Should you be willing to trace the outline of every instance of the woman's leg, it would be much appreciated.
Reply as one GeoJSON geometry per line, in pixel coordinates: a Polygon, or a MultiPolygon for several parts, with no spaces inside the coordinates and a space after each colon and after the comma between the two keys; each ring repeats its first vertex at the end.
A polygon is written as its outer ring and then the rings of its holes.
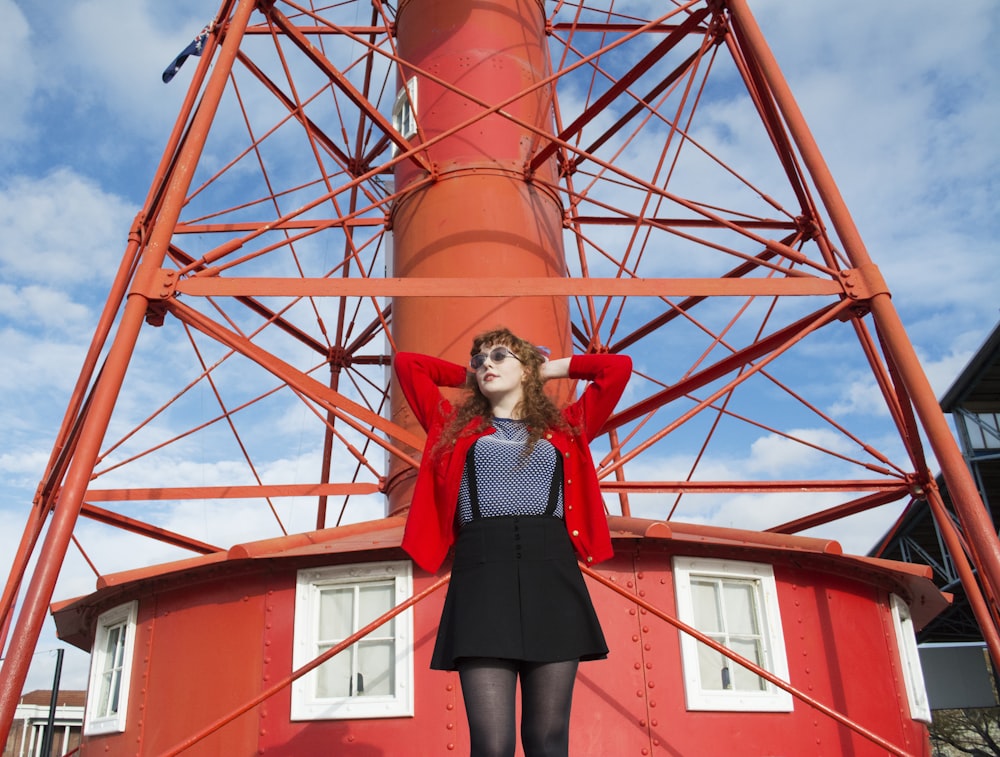
{"type": "Polygon", "coordinates": [[[471,757],[513,757],[516,745],[515,700],[517,676],[517,661],[490,658],[468,658],[459,661],[458,668],[470,732],[471,757]]]}
{"type": "Polygon", "coordinates": [[[525,757],[568,757],[569,725],[573,690],[578,666],[577,659],[563,662],[547,663],[522,663],[520,676],[522,691],[521,738],[525,757]]]}

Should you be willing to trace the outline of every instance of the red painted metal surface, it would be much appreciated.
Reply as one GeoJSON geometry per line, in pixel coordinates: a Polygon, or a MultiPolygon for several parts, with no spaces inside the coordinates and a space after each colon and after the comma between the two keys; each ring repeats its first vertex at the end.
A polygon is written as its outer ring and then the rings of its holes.
{"type": "MultiPolygon", "coordinates": [[[[848,568],[837,550],[824,541],[795,536],[786,544],[767,535],[678,524],[675,530],[653,521],[613,518],[616,557],[596,570],[585,570],[612,652],[610,659],[581,666],[572,725],[573,754],[724,754],[751,743],[755,752],[928,755],[926,733],[906,712],[887,600],[889,591],[907,593],[931,615],[942,605],[926,572],[885,561],[854,559],[848,568]],[[688,712],[681,680],[678,628],[729,655],[728,650],[676,619],[671,559],[676,554],[755,560],[775,565],[792,685],[749,663],[753,670],[794,694],[793,712],[688,712]]],[[[313,565],[398,558],[402,519],[389,518],[390,528],[380,522],[329,530],[307,547],[300,536],[240,545],[222,563],[210,555],[182,564],[110,576],[99,595],[60,606],[56,614],[64,636],[86,647],[93,611],[140,595],[146,610],[140,613],[138,641],[142,652],[129,705],[141,717],[131,718],[126,733],[91,739],[83,749],[108,754],[159,754],[215,754],[221,749],[264,754],[315,753],[337,747],[407,754],[416,739],[429,754],[468,751],[457,676],[427,669],[448,572],[432,577],[417,570],[412,600],[396,607],[392,614],[415,608],[415,718],[289,722],[289,683],[347,647],[390,618],[382,616],[302,668],[291,670],[296,569],[313,565]],[[225,655],[204,629],[227,625],[225,655]],[[170,719],[145,715],[170,709],[170,719]]]]}
{"type": "MultiPolygon", "coordinates": [[[[603,0],[581,7],[530,0],[359,2],[316,10],[293,3],[225,0],[123,256],[22,536],[0,605],[5,658],[0,683],[0,733],[8,729],[68,546],[75,541],[99,574],[103,563],[77,535],[80,516],[217,564],[236,540],[226,531],[199,536],[148,514],[148,505],[205,501],[249,519],[262,512],[282,551],[307,553],[328,538],[326,528],[370,515],[373,497],[385,512],[404,513],[423,438],[392,384],[388,367],[397,349],[424,351],[462,361],[472,333],[503,323],[559,353],[592,350],[628,351],[637,363],[636,379],[594,450],[604,488],[623,514],[662,518],[660,536],[739,497],[771,550],[796,549],[798,534],[868,510],[928,496],[994,659],[1000,662],[1000,545],[879,275],[745,1],[697,2],[660,7],[658,16],[616,16],[603,0]],[[783,373],[805,345],[826,347],[869,372],[892,421],[872,436],[846,425],[783,373]],[[749,163],[712,154],[698,116],[717,96],[716,77],[730,99],[739,81],[775,169],[753,176],[749,163]],[[765,436],[824,458],[821,474],[753,479],[719,476],[732,449],[765,436]],[[201,440],[199,464],[240,473],[218,484],[174,475],[192,437],[201,440]],[[389,116],[398,88],[416,78],[416,134],[397,133],[389,116]],[[960,532],[942,510],[917,427],[925,432],[955,501],[960,532]],[[308,474],[284,459],[294,410],[306,418],[294,438],[317,450],[308,474]],[[136,395],[125,377],[139,360],[155,364],[162,400],[136,395]],[[150,330],[170,345],[176,373],[138,338],[150,330]],[[822,445],[793,430],[818,425],[839,441],[822,445]],[[892,435],[902,455],[878,447],[892,435]]],[[[808,624],[829,623],[824,635],[799,639],[791,681],[858,727],[828,717],[796,723],[832,749],[924,751],[919,726],[901,720],[892,642],[883,630],[885,594],[838,582],[804,597],[790,589],[816,577],[786,573],[784,601],[808,624]],[[837,676],[848,654],[877,684],[837,676]],[[851,635],[851,618],[869,629],[863,640],[851,635]]],[[[609,592],[610,630],[621,656],[584,673],[575,716],[588,724],[575,743],[587,753],[599,744],[694,753],[724,750],[722,715],[685,713],[677,685],[677,633],[666,621],[645,625],[642,607],[609,592]]],[[[651,580],[657,610],[673,617],[667,566],[651,572],[622,555],[600,575],[634,587],[651,580]]],[[[191,625],[240,616],[259,634],[267,601],[232,597],[213,610],[190,609],[191,625]]],[[[456,685],[430,677],[423,719],[456,725],[456,685]]],[[[197,726],[143,722],[145,749],[168,749],[197,733],[197,726]]],[[[263,690],[241,672],[220,668],[205,679],[233,684],[227,704],[238,710],[263,690]]],[[[782,748],[780,718],[765,715],[737,734],[782,748]]],[[[310,743],[313,735],[255,724],[267,749],[310,743]]],[[[739,551],[738,539],[691,532],[685,547],[739,551]]],[[[366,533],[348,529],[338,549],[363,553],[366,533]]],[[[179,639],[191,639],[185,596],[177,594],[179,639]]],[[[319,729],[344,740],[379,723],[319,729]]],[[[146,692],[159,708],[177,682],[163,681],[164,690],[146,692]]],[[[271,699],[268,723],[287,710],[287,700],[271,699]]],[[[245,725],[235,725],[239,750],[254,739],[245,725]]],[[[417,605],[429,625],[439,598],[417,605]]],[[[272,660],[267,675],[277,681],[291,673],[272,660]]],[[[114,578],[100,575],[101,591],[113,591],[114,578]]]]}

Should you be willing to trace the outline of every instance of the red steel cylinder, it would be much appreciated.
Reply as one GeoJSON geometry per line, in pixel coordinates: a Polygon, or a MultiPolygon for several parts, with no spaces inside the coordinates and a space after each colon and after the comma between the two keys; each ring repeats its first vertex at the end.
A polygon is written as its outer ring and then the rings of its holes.
{"type": "MultiPolygon", "coordinates": [[[[409,137],[431,167],[432,175],[412,161],[398,163],[395,174],[396,189],[403,191],[392,212],[393,276],[420,278],[476,278],[482,288],[471,297],[397,298],[393,304],[392,330],[396,347],[465,363],[472,336],[501,325],[561,356],[571,351],[567,298],[523,297],[490,293],[490,278],[567,276],[562,240],[563,210],[558,197],[549,187],[555,182],[555,160],[551,160],[532,177],[525,174],[529,156],[554,131],[550,84],[542,83],[550,73],[543,8],[538,0],[499,0],[471,3],[466,0],[406,0],[400,3],[397,19],[400,88],[408,87],[417,133],[409,137]]],[[[390,470],[389,511],[394,514],[409,504],[411,474],[390,470]]],[[[392,392],[392,418],[410,430],[419,431],[399,391],[392,392]]]]}

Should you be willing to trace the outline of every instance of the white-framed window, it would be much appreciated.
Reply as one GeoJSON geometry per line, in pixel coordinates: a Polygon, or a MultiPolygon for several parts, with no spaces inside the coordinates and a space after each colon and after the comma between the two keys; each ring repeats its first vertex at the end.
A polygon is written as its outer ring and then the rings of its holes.
{"type": "Polygon", "coordinates": [[[416,117],[418,88],[416,77],[411,77],[397,94],[392,111],[392,124],[404,139],[409,139],[417,135],[417,126],[416,117]]]}
{"type": "Polygon", "coordinates": [[[125,730],[130,683],[137,622],[138,601],[133,601],[107,611],[100,615],[97,622],[94,645],[92,652],[84,728],[84,732],[89,735],[121,732],[125,730]]]}
{"type": "MultiPolygon", "coordinates": [[[[292,720],[398,717],[413,715],[413,624],[411,607],[398,615],[292,684],[292,720]]],[[[299,571],[297,578],[294,635],[293,668],[298,669],[412,596],[412,563],[407,560],[306,569],[299,571]]]]}
{"type": "MultiPolygon", "coordinates": [[[[788,668],[773,569],[769,564],[690,557],[675,557],[673,561],[678,619],[784,680],[788,680],[788,668]]],[[[794,708],[791,694],[760,677],[743,666],[680,630],[681,649],[687,710],[788,712],[794,708]]]]}
{"type": "Polygon", "coordinates": [[[932,716],[916,642],[916,636],[908,604],[901,597],[890,593],[890,602],[893,625],[895,632],[911,719],[930,724],[932,716]]]}

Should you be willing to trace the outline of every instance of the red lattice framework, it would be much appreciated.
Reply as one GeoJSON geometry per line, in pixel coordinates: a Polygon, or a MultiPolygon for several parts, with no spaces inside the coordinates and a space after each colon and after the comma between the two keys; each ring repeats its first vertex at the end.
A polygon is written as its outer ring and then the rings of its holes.
{"type": "Polygon", "coordinates": [[[422,438],[389,413],[390,363],[397,343],[393,302],[495,297],[519,306],[556,299],[568,301],[573,350],[629,352],[637,372],[595,453],[611,512],[792,533],[829,528],[867,510],[927,499],[946,539],[994,659],[1000,660],[996,607],[1000,554],[995,533],[888,294],[745,0],[652,4],[662,16],[645,16],[640,3],[545,3],[551,73],[530,88],[551,91],[551,130],[520,122],[535,137],[521,173],[561,203],[566,276],[394,277],[392,230],[396,170],[405,165],[433,183],[439,175],[427,148],[488,118],[515,119],[510,99],[488,102],[438,78],[433,69],[412,72],[464,99],[464,117],[450,132],[421,134],[420,103],[398,101],[418,114],[414,136],[397,130],[392,113],[400,91],[395,6],[378,0],[324,5],[226,0],[218,11],[202,56],[188,62],[191,87],[138,216],[32,508],[3,596],[2,627],[9,644],[2,679],[5,715],[16,704],[60,569],[71,547],[80,550],[98,576],[105,556],[87,550],[92,521],[188,554],[208,554],[243,539],[307,531],[384,515],[393,475],[416,467],[422,438]],[[886,407],[884,419],[836,412],[841,382],[861,374],[886,407]],[[792,476],[739,463],[762,438],[803,462],[792,476]],[[918,430],[927,438],[954,499],[960,530],[946,514],[918,430]],[[537,170],[554,158],[558,170],[550,181],[537,170]]]}

